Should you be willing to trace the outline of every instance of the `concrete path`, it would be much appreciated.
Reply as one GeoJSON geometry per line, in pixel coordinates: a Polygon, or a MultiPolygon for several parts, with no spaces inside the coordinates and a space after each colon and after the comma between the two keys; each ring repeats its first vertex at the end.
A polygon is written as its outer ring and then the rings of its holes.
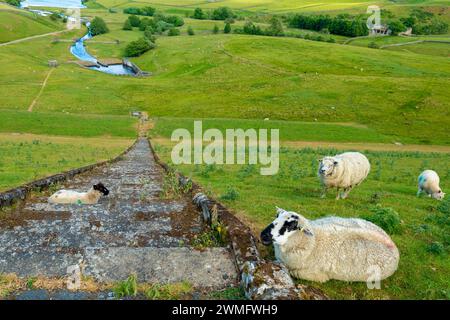
{"type": "Polygon", "coordinates": [[[156,164],[146,139],[141,138],[133,148],[118,162],[78,176],[66,183],[63,188],[84,191],[100,181],[110,190],[109,196],[102,198],[97,205],[71,205],[49,204],[46,196],[38,195],[19,206],[9,218],[0,220],[0,273],[15,273],[22,277],[41,275],[49,277],[67,276],[67,267],[79,264],[84,267],[84,274],[93,277],[99,281],[112,281],[123,280],[133,273],[137,274],[139,282],[162,283],[189,281],[194,287],[220,289],[235,284],[237,275],[233,258],[227,248],[208,248],[202,252],[189,246],[194,236],[202,231],[200,216],[189,198],[165,200],[159,196],[163,186],[163,170],[156,164]]]}

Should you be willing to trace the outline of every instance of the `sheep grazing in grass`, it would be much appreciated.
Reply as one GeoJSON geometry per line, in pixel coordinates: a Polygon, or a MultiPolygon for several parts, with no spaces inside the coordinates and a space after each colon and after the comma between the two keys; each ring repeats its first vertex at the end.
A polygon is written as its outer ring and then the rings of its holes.
{"type": "Polygon", "coordinates": [[[49,197],[48,201],[49,203],[68,204],[96,204],[99,200],[102,195],[109,195],[109,190],[101,183],[99,183],[90,188],[88,192],[79,192],[71,190],[59,190],[49,197]]]}
{"type": "Polygon", "coordinates": [[[425,170],[419,175],[418,180],[418,189],[417,196],[420,196],[421,192],[425,192],[428,196],[438,200],[442,200],[444,198],[445,194],[441,189],[439,185],[440,181],[439,175],[435,171],[431,170],[425,170]]]}
{"type": "Polygon", "coordinates": [[[397,269],[399,261],[399,252],[395,244],[381,228],[365,220],[353,218],[328,217],[311,221],[296,213],[277,208],[277,218],[266,228],[261,232],[261,240],[264,245],[274,244],[276,258],[286,266],[294,277],[312,281],[324,282],[333,279],[345,281],[380,281],[392,275],[397,269]]]}
{"type": "Polygon", "coordinates": [[[337,194],[336,199],[345,199],[353,188],[361,183],[368,175],[370,171],[370,164],[367,158],[363,154],[356,152],[347,152],[332,157],[328,156],[320,160],[320,163],[318,173],[319,178],[323,187],[322,198],[326,197],[326,193],[329,188],[337,188],[337,194]],[[344,193],[340,193],[340,189],[343,189],[344,193]]]}

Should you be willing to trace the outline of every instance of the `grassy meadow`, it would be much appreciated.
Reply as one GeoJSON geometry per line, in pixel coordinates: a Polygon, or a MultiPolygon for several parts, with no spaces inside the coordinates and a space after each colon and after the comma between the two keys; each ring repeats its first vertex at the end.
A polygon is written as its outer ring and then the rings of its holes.
{"type": "MultiPolygon", "coordinates": [[[[450,103],[450,65],[448,45],[431,43],[376,49],[367,48],[371,41],[379,46],[421,39],[449,40],[449,35],[407,38],[393,37],[355,39],[345,46],[346,37],[330,35],[337,43],[318,42],[297,38],[223,34],[224,21],[198,20],[187,18],[197,6],[207,10],[228,5],[240,15],[231,28],[243,26],[246,18],[294,12],[338,14],[343,13],[364,13],[368,5],[377,3],[401,16],[416,6],[442,13],[443,19],[450,22],[449,1],[358,1],[327,0],[319,3],[309,0],[225,0],[221,1],[169,0],[152,1],[90,0],[82,11],[82,17],[102,17],[111,31],[86,42],[87,51],[99,58],[123,57],[126,45],[144,35],[137,29],[126,31],[121,29],[128,16],[121,12],[124,7],[152,6],[167,14],[177,14],[185,19],[180,36],[157,35],[156,48],[131,61],[153,75],[142,78],[110,75],[79,67],[69,51],[72,41],[86,33],[86,28],[0,47],[0,61],[3,67],[0,77],[0,191],[44,176],[113,157],[130,145],[136,136],[137,121],[129,115],[134,110],[146,111],[155,122],[150,134],[158,154],[170,165],[171,132],[179,127],[192,130],[193,120],[203,120],[204,128],[280,129],[281,150],[280,171],[276,176],[261,176],[257,167],[248,165],[224,166],[183,165],[174,167],[197,181],[212,195],[227,205],[258,234],[274,217],[276,206],[299,212],[312,219],[332,214],[347,217],[361,217],[381,208],[393,208],[402,219],[401,230],[391,236],[401,252],[400,269],[382,284],[382,290],[367,290],[366,285],[334,281],[317,285],[333,298],[356,299],[450,299],[450,264],[448,211],[430,198],[415,196],[417,175],[425,168],[432,168],[440,174],[442,190],[450,192],[450,137],[448,132],[450,103]],[[332,192],[325,200],[319,197],[320,187],[316,175],[318,158],[344,150],[357,150],[366,152],[373,168],[367,180],[344,201],[335,201],[332,192]],[[48,60],[56,59],[59,65],[51,74],[44,89],[43,82],[49,73],[48,60]],[[31,112],[26,111],[42,90],[31,112]],[[213,25],[218,25],[220,34],[212,34],[213,25]],[[187,27],[193,27],[195,35],[187,35],[187,27]]],[[[48,24],[19,10],[0,4],[0,31],[0,42],[63,29],[58,24],[48,24]]],[[[312,31],[285,28],[289,33],[319,35],[312,31]]],[[[272,258],[271,250],[264,250],[267,257],[272,258]]]]}
{"type": "Polygon", "coordinates": [[[33,180],[72,169],[113,158],[118,155],[125,149],[133,143],[133,139],[117,138],[97,138],[75,137],[27,134],[0,133],[0,192],[33,180]]]}
{"type": "MultiPolygon", "coordinates": [[[[337,148],[294,147],[284,142],[282,137],[280,153],[280,170],[276,176],[263,176],[259,174],[259,166],[251,165],[171,165],[171,152],[174,142],[170,142],[170,135],[166,125],[172,119],[158,119],[152,135],[156,151],[164,161],[202,185],[207,192],[229,207],[244,221],[251,225],[256,235],[275,218],[275,206],[298,212],[311,220],[330,215],[346,217],[361,217],[369,214],[378,208],[393,208],[401,218],[401,232],[391,235],[399,249],[401,257],[399,270],[391,277],[382,282],[382,290],[368,290],[365,284],[354,284],[336,281],[330,281],[324,284],[311,284],[322,289],[333,298],[346,299],[450,299],[448,272],[450,267],[449,250],[450,241],[449,234],[448,214],[441,213],[438,209],[439,202],[426,197],[416,198],[417,185],[417,175],[426,168],[432,168],[441,174],[441,188],[449,190],[450,167],[448,161],[450,153],[434,153],[364,150],[364,143],[357,148],[342,144],[337,148]],[[335,191],[330,191],[326,199],[320,199],[321,188],[317,177],[318,161],[321,157],[344,151],[363,151],[371,161],[372,169],[368,179],[359,187],[354,189],[347,200],[335,201],[335,191]],[[435,246],[443,251],[433,252],[435,246]]],[[[290,139],[295,134],[293,130],[280,126],[280,137],[285,131],[290,139]]],[[[321,126],[317,126],[317,139],[321,138],[321,126]]],[[[246,128],[241,122],[236,122],[236,128],[246,128]]],[[[211,124],[204,124],[204,131],[211,124]]],[[[213,126],[220,129],[226,126],[213,126]]],[[[271,257],[270,251],[266,254],[271,257]]],[[[333,136],[328,137],[334,141],[333,136]]]]}
{"type": "Polygon", "coordinates": [[[62,30],[65,26],[61,23],[53,22],[47,17],[42,17],[29,12],[23,12],[23,10],[17,10],[0,2],[0,43],[6,42],[26,37],[62,30]]]}

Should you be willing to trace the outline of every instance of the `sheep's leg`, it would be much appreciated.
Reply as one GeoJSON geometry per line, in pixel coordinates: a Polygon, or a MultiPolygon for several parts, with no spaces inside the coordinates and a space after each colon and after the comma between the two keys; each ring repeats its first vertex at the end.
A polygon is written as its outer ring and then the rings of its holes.
{"type": "Polygon", "coordinates": [[[417,196],[418,198],[421,194],[423,190],[421,190],[423,189],[419,187],[417,192],[417,196]]]}
{"type": "Polygon", "coordinates": [[[349,193],[352,189],[352,186],[349,187],[345,188],[344,187],[344,192],[342,196],[342,199],[348,198],[347,197],[349,193]]]}
{"type": "Polygon", "coordinates": [[[338,187],[336,189],[337,191],[336,200],[339,200],[341,197],[340,191],[338,187]]]}
{"type": "Polygon", "coordinates": [[[321,198],[325,198],[326,196],[326,195],[328,188],[325,186],[323,186],[321,196],[321,198]]]}

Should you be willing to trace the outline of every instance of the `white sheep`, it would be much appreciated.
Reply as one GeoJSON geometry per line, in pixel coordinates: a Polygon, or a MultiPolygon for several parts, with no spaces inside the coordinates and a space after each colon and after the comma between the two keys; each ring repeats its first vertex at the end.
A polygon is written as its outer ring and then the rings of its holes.
{"type": "Polygon", "coordinates": [[[399,252],[396,246],[389,236],[379,227],[365,220],[353,218],[328,217],[311,221],[296,213],[277,208],[277,217],[261,234],[262,243],[266,245],[274,244],[276,258],[286,266],[294,277],[312,281],[324,282],[333,279],[345,281],[380,281],[390,276],[397,270],[399,261],[399,252]]]}
{"type": "Polygon", "coordinates": [[[89,189],[88,192],[79,192],[71,190],[60,190],[56,192],[48,198],[48,203],[71,204],[96,204],[102,195],[108,195],[109,191],[102,183],[98,183],[89,189]]]}
{"type": "Polygon", "coordinates": [[[336,199],[346,198],[351,189],[360,184],[368,175],[370,171],[370,164],[367,158],[362,154],[358,152],[346,152],[332,157],[328,156],[320,160],[320,163],[318,173],[319,178],[323,187],[322,198],[326,196],[327,188],[337,188],[337,194],[336,199]],[[342,195],[339,191],[342,188],[344,191],[342,195]]]}
{"type": "Polygon", "coordinates": [[[441,189],[439,185],[440,181],[439,175],[435,171],[431,170],[425,170],[419,175],[418,180],[418,189],[417,196],[420,196],[421,192],[425,192],[429,197],[433,197],[434,199],[441,200],[444,198],[445,194],[441,189]]]}

